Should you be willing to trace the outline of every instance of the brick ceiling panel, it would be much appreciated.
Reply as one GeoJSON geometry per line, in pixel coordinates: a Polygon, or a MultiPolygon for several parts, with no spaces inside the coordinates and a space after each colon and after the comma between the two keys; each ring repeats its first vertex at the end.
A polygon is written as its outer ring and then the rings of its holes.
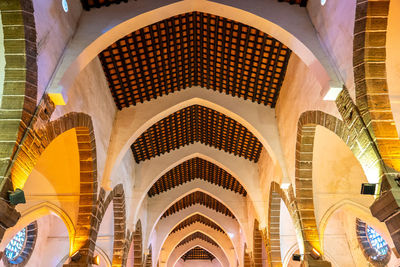
{"type": "Polygon", "coordinates": [[[114,100],[119,109],[140,103],[196,85],[273,107],[275,106],[291,52],[289,48],[267,34],[256,29],[238,22],[214,15],[198,12],[192,12],[169,18],[140,29],[120,39],[101,52],[99,56],[114,100]]]}
{"type": "Polygon", "coordinates": [[[237,179],[220,167],[204,159],[196,157],[188,160],[182,163],[170,170],[154,183],[148,192],[148,196],[151,197],[172,189],[187,182],[189,182],[195,179],[200,179],[222,187],[240,194],[246,197],[247,192],[237,179]]]}
{"type": "Polygon", "coordinates": [[[170,234],[172,234],[185,228],[193,224],[198,222],[203,224],[216,230],[222,233],[224,233],[226,232],[215,223],[209,219],[199,214],[196,214],[186,219],[180,223],[172,230],[170,234]]]}
{"type": "Polygon", "coordinates": [[[280,2],[286,2],[292,5],[295,4],[300,5],[302,7],[306,7],[307,5],[308,0],[277,0],[280,2]]]}
{"type": "Polygon", "coordinates": [[[199,204],[214,210],[223,214],[228,217],[235,218],[232,212],[223,204],[217,200],[205,193],[204,192],[196,191],[182,198],[174,203],[171,207],[167,209],[161,217],[161,219],[165,218],[168,216],[180,211],[181,210],[189,207],[196,204],[199,204]]]}
{"type": "Polygon", "coordinates": [[[217,247],[219,247],[219,245],[211,238],[207,235],[201,232],[195,232],[182,240],[176,247],[182,246],[185,245],[185,244],[197,239],[205,241],[217,247]]]}
{"type": "Polygon", "coordinates": [[[243,157],[252,161],[257,162],[261,153],[262,145],[256,137],[241,124],[221,113],[211,109],[198,105],[193,105],[176,112],[161,120],[153,125],[142,134],[131,146],[133,154],[137,163],[171,151],[180,147],[198,142],[208,145],[235,155],[243,157]]]}
{"type": "Polygon", "coordinates": [[[198,246],[194,248],[185,253],[181,258],[185,261],[192,260],[208,260],[213,261],[211,260],[215,259],[215,256],[206,250],[198,246]]]}

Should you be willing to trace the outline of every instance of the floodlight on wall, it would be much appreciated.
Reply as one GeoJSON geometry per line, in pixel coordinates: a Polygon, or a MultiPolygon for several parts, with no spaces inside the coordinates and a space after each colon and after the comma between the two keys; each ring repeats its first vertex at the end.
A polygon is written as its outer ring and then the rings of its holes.
{"type": "Polygon", "coordinates": [[[367,183],[362,183],[361,190],[361,194],[366,195],[375,195],[376,188],[377,184],[367,183]]]}
{"type": "Polygon", "coordinates": [[[76,251],[76,252],[72,254],[70,258],[72,262],[77,262],[81,259],[82,255],[81,255],[80,251],[76,251]]]}
{"type": "Polygon", "coordinates": [[[281,189],[286,190],[290,187],[290,183],[282,183],[280,186],[281,189]]]}
{"type": "Polygon", "coordinates": [[[293,254],[292,256],[292,260],[295,261],[301,261],[301,255],[299,254],[293,254]]]}
{"type": "Polygon", "coordinates": [[[329,89],[329,90],[325,95],[323,99],[323,100],[328,101],[335,101],[338,95],[339,95],[343,88],[341,87],[335,87],[331,86],[329,89]]]}
{"type": "Polygon", "coordinates": [[[317,260],[321,258],[321,255],[314,247],[311,251],[310,255],[313,259],[317,260]]]}
{"type": "Polygon", "coordinates": [[[25,194],[24,196],[24,191],[18,188],[14,190],[16,191],[9,191],[9,200],[12,205],[16,205],[22,203],[26,203],[25,194]]]}
{"type": "Polygon", "coordinates": [[[64,12],[68,12],[68,5],[67,0],[62,0],[62,5],[64,12]]]}
{"type": "Polygon", "coordinates": [[[320,1],[322,6],[324,6],[325,5],[327,0],[322,0],[320,1]]]}
{"type": "Polygon", "coordinates": [[[97,255],[93,257],[92,260],[92,264],[96,265],[100,265],[100,259],[99,255],[97,255]]]}

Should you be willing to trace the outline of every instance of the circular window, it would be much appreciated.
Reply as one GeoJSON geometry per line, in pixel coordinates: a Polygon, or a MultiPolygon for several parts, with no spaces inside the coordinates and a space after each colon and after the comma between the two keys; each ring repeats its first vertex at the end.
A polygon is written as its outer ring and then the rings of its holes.
{"type": "Polygon", "coordinates": [[[367,258],[369,262],[370,262],[375,266],[386,266],[390,259],[390,251],[389,247],[387,243],[380,234],[376,232],[373,228],[361,220],[357,218],[356,222],[357,228],[357,234],[359,242],[364,254],[367,258]]]}
{"type": "Polygon", "coordinates": [[[62,0],[62,5],[64,12],[68,12],[68,5],[67,0],[62,0]]]}
{"type": "Polygon", "coordinates": [[[4,252],[3,260],[6,266],[24,266],[27,262],[32,253],[35,244],[37,233],[37,223],[33,222],[16,234],[12,239],[7,245],[4,252]]]}
{"type": "Polygon", "coordinates": [[[321,5],[324,6],[325,5],[327,0],[321,0],[321,5]]]}

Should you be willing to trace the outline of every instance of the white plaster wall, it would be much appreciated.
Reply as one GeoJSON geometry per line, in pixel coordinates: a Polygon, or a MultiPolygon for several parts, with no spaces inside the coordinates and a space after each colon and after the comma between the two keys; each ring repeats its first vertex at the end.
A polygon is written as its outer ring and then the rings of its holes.
{"type": "Polygon", "coordinates": [[[96,242],[96,246],[105,252],[109,260],[112,261],[113,250],[114,232],[114,223],[113,204],[113,200],[108,207],[105,213],[99,229],[98,236],[96,242]]]}
{"type": "MultiPolygon", "coordinates": [[[[69,248],[68,232],[64,224],[61,219],[56,216],[52,215],[48,215],[41,218],[37,220],[38,226],[38,233],[36,243],[34,249],[30,258],[26,266],[33,267],[53,266],[57,266],[64,256],[68,254],[69,248]]],[[[0,260],[0,266],[4,266],[3,262],[0,260]]]]}
{"type": "Polygon", "coordinates": [[[0,13],[0,107],[1,107],[3,91],[4,82],[5,72],[5,63],[6,65],[5,59],[4,40],[3,28],[1,16],[1,10],[0,13]]]}
{"type": "MultiPolygon", "coordinates": [[[[91,116],[94,128],[94,132],[96,141],[97,159],[97,169],[99,185],[101,182],[101,175],[103,172],[109,142],[115,115],[116,107],[112,97],[101,66],[99,59],[95,58],[79,75],[70,91],[68,93],[69,103],[64,106],[57,106],[52,116],[52,120],[53,120],[69,112],[82,112],[91,116]]],[[[129,171],[129,166],[125,168],[129,171]]]]}
{"type": "Polygon", "coordinates": [[[38,53],[37,57],[38,71],[38,101],[39,101],[47,86],[62,54],[66,46],[73,35],[77,26],[82,10],[82,4],[76,0],[68,1],[69,9],[67,13],[63,10],[61,0],[33,0],[34,12],[37,36],[37,49],[38,53]]]}
{"type": "Polygon", "coordinates": [[[320,0],[309,0],[307,4],[307,10],[311,20],[319,36],[322,45],[330,56],[332,63],[336,68],[342,79],[349,91],[351,96],[355,99],[354,74],[353,69],[353,38],[355,14],[356,0],[327,0],[325,5],[323,7],[320,0]]]}
{"type": "Polygon", "coordinates": [[[295,230],[291,217],[287,208],[286,207],[285,203],[281,200],[280,217],[280,237],[281,257],[282,261],[291,249],[292,247],[297,245],[297,239],[295,230]]]}
{"type": "Polygon", "coordinates": [[[332,101],[323,101],[324,93],[316,79],[307,66],[293,53],[290,58],[286,75],[281,90],[276,107],[276,113],[283,152],[285,157],[289,176],[294,186],[295,184],[295,154],[297,135],[297,128],[299,117],[303,112],[311,110],[320,110],[340,118],[340,115],[337,110],[335,103],[332,101]]]}

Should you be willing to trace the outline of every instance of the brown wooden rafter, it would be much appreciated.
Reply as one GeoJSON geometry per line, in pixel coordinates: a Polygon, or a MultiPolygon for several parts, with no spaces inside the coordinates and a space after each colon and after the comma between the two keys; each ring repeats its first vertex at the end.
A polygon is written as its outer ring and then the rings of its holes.
{"type": "Polygon", "coordinates": [[[194,248],[185,253],[181,258],[185,261],[190,260],[209,260],[211,261],[215,259],[215,256],[206,250],[198,246],[194,248]]]}
{"type": "Polygon", "coordinates": [[[236,218],[235,217],[232,212],[223,204],[217,200],[205,193],[200,191],[196,191],[182,198],[174,203],[171,207],[167,209],[161,217],[161,219],[165,218],[168,216],[180,211],[193,205],[198,204],[205,206],[210,209],[212,209],[225,215],[232,218],[236,218]]]}
{"type": "Polygon", "coordinates": [[[172,230],[170,234],[172,234],[185,228],[193,224],[198,222],[203,224],[213,229],[222,233],[225,233],[225,231],[219,226],[215,223],[209,219],[199,214],[196,214],[186,219],[180,223],[172,230]]]}
{"type": "Polygon", "coordinates": [[[199,239],[207,242],[217,247],[219,247],[219,245],[211,238],[207,235],[201,232],[195,232],[182,240],[176,247],[182,246],[194,240],[199,239]]]}
{"type": "Polygon", "coordinates": [[[142,134],[131,146],[133,154],[137,163],[168,152],[186,145],[192,144],[196,141],[236,155],[243,157],[252,161],[257,162],[260,156],[262,145],[255,136],[242,125],[236,121],[219,112],[203,106],[197,105],[193,105],[176,112],[161,120],[153,125],[142,134]]]}
{"type": "Polygon", "coordinates": [[[290,55],[291,50],[273,37],[254,28],[232,20],[209,14],[198,12],[192,12],[175,16],[161,21],[140,29],[120,39],[101,52],[99,56],[114,100],[119,109],[140,103],[193,86],[199,86],[253,101],[258,103],[275,107],[290,55]]]}
{"type": "Polygon", "coordinates": [[[295,4],[300,5],[302,7],[306,7],[307,5],[308,0],[277,0],[280,2],[286,2],[292,5],[295,4]]]}
{"type": "Polygon", "coordinates": [[[128,2],[128,0],[81,0],[81,2],[83,9],[88,11],[93,8],[99,8],[104,6],[108,6],[112,4],[118,4],[122,2],[128,2]]]}
{"type": "Polygon", "coordinates": [[[237,179],[220,167],[202,158],[195,157],[182,163],[170,170],[155,182],[148,192],[148,196],[152,197],[166,191],[170,190],[175,187],[191,181],[195,179],[200,179],[222,187],[240,194],[246,197],[247,192],[237,179]]]}

